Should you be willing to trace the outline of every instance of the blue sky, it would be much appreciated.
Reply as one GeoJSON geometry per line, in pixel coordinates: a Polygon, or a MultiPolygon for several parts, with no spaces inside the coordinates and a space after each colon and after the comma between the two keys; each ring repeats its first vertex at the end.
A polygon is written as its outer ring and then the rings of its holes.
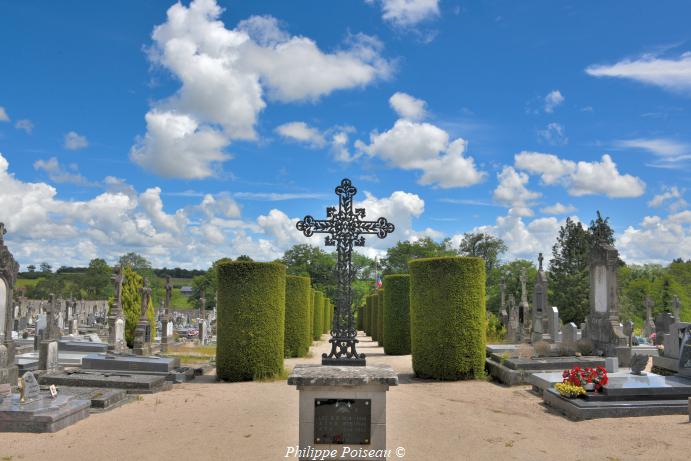
{"type": "Polygon", "coordinates": [[[456,243],[466,231],[486,231],[502,237],[510,247],[506,258],[535,258],[539,251],[549,253],[560,225],[568,215],[588,223],[598,209],[611,220],[625,261],[665,263],[676,257],[691,258],[691,212],[688,205],[691,164],[691,33],[687,25],[691,6],[678,2],[543,2],[415,0],[355,0],[348,2],[216,1],[16,2],[0,1],[0,219],[8,225],[7,240],[20,263],[85,264],[96,256],[112,262],[128,250],[144,254],[158,266],[206,267],[217,257],[247,254],[259,260],[273,260],[291,245],[306,241],[294,228],[294,221],[308,213],[321,218],[334,200],[333,189],[343,176],[352,178],[372,219],[384,215],[397,225],[397,232],[384,241],[367,240],[367,254],[380,254],[397,240],[450,237],[456,243]]]}

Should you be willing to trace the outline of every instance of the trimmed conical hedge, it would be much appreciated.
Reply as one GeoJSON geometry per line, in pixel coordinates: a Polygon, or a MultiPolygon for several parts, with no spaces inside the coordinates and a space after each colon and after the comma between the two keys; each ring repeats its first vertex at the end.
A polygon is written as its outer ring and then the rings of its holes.
{"type": "Polygon", "coordinates": [[[391,355],[403,355],[410,354],[410,331],[409,308],[409,274],[401,274],[399,275],[388,275],[384,277],[383,285],[384,287],[383,297],[384,303],[384,353],[391,355]]]}
{"type": "Polygon", "coordinates": [[[273,376],[283,371],[286,276],[283,264],[270,263],[227,261],[217,264],[218,287],[216,372],[219,379],[229,381],[244,381],[273,376]]]}
{"type": "Polygon", "coordinates": [[[321,291],[316,291],[315,296],[314,306],[313,329],[313,340],[320,340],[323,330],[324,303],[324,295],[321,291]]]}
{"type": "Polygon", "coordinates": [[[484,372],[485,359],[485,265],[482,258],[469,257],[445,257],[437,258],[417,259],[409,262],[410,284],[410,314],[412,361],[415,374],[421,377],[448,380],[466,379],[482,376],[484,372]]]}
{"type": "Polygon", "coordinates": [[[376,295],[377,313],[377,340],[380,346],[385,346],[384,329],[384,289],[377,289],[376,295]]]}
{"type": "Polygon", "coordinates": [[[362,305],[361,305],[357,307],[356,312],[357,312],[356,325],[357,330],[363,330],[363,321],[364,309],[362,305]]]}
{"type": "MultiPolygon", "coordinates": [[[[309,309],[310,307],[309,316],[309,330],[310,340],[314,339],[313,338],[314,322],[314,311],[316,292],[315,288],[311,288],[310,293],[310,304],[309,309]]],[[[311,345],[311,340],[310,343],[311,345]]]]}
{"type": "Polygon", "coordinates": [[[311,298],[310,278],[297,276],[288,275],[286,278],[285,313],[285,336],[284,343],[285,357],[302,357],[306,355],[311,344],[311,332],[309,319],[311,298]]]}

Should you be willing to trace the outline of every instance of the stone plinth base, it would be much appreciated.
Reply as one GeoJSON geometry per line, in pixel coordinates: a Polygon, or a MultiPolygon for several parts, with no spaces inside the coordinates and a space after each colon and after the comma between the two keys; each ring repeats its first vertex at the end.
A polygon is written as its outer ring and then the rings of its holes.
{"type": "Polygon", "coordinates": [[[58,395],[54,400],[50,397],[42,396],[37,400],[23,404],[19,402],[19,394],[14,394],[9,398],[4,399],[0,404],[0,432],[32,432],[36,433],[47,432],[55,432],[89,416],[90,401],[76,399],[68,395],[58,395]]]}
{"type": "Polygon", "coordinates": [[[288,384],[296,386],[300,393],[299,402],[299,441],[300,459],[312,459],[310,453],[320,449],[324,453],[328,450],[329,454],[321,459],[330,460],[356,459],[361,460],[384,460],[383,454],[386,450],[386,392],[390,387],[398,384],[398,377],[392,368],[386,365],[372,366],[341,366],[297,365],[288,379],[288,384]],[[347,438],[358,432],[360,443],[344,440],[349,443],[340,443],[341,436],[347,438]],[[323,408],[317,409],[320,405],[329,405],[328,411],[322,412],[323,408]],[[369,417],[369,426],[362,425],[369,417]],[[372,457],[362,456],[372,452],[372,457]]]}

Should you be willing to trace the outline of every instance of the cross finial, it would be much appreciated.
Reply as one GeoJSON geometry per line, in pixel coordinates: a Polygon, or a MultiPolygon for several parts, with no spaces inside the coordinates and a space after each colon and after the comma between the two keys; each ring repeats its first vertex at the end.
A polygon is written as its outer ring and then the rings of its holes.
{"type": "Polygon", "coordinates": [[[540,252],[538,257],[539,265],[539,271],[542,271],[543,269],[543,260],[544,260],[542,252],[541,254],[540,252]]]}

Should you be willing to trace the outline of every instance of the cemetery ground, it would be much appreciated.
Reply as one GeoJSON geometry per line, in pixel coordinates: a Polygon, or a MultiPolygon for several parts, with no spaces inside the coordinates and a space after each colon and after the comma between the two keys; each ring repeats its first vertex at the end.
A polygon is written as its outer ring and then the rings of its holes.
{"type": "MultiPolygon", "coordinates": [[[[399,374],[400,384],[388,391],[388,448],[392,450],[391,459],[422,460],[629,460],[642,459],[687,460],[689,445],[689,421],[686,415],[603,419],[574,422],[548,409],[527,385],[508,387],[484,380],[447,382],[420,380],[413,377],[411,356],[388,356],[367,337],[360,336],[359,350],[367,354],[368,364],[387,363],[399,374]],[[398,459],[394,451],[402,446],[406,456],[398,459]]],[[[214,370],[208,374],[188,383],[178,384],[170,391],[144,396],[120,408],[92,416],[55,434],[0,433],[0,460],[73,460],[77,459],[140,460],[192,458],[215,460],[285,460],[287,447],[296,445],[298,438],[298,392],[283,379],[265,382],[216,383],[214,370]]],[[[299,363],[320,363],[321,352],[329,352],[325,334],[321,341],[313,345],[310,358],[285,359],[285,367],[290,368],[299,363]]],[[[208,350],[197,351],[176,350],[178,354],[207,356],[208,350]]]]}

